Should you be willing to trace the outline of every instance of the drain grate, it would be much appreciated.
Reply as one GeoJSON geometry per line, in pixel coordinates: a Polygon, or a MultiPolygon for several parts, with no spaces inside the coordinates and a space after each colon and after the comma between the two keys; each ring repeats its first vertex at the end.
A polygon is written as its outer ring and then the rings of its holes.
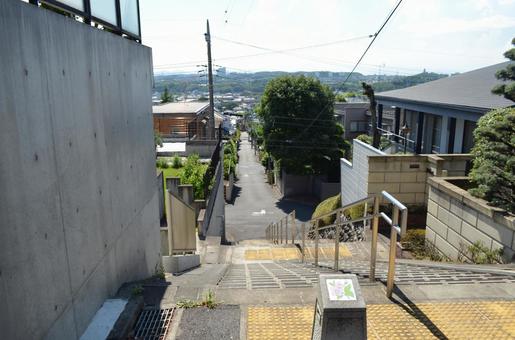
{"type": "Polygon", "coordinates": [[[138,340],[164,340],[167,333],[174,313],[174,307],[169,309],[147,309],[143,310],[138,320],[134,329],[134,337],[138,340]]]}

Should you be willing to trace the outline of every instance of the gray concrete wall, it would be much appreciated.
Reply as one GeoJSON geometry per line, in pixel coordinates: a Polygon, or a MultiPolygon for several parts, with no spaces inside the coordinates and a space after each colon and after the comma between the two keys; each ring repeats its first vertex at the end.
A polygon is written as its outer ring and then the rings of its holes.
{"type": "Polygon", "coordinates": [[[341,199],[343,205],[349,204],[357,200],[364,198],[368,196],[368,181],[369,163],[368,156],[384,155],[384,153],[363,142],[353,139],[353,157],[352,162],[343,158],[341,160],[341,199]]]}
{"type": "Polygon", "coordinates": [[[7,339],[75,339],[80,336],[105,298],[114,294],[123,282],[144,278],[152,274],[159,259],[159,221],[151,111],[152,58],[150,49],[121,37],[93,28],[57,14],[17,0],[0,1],[0,39],[4,47],[0,51],[0,191],[0,319],[1,337],[7,339]]]}

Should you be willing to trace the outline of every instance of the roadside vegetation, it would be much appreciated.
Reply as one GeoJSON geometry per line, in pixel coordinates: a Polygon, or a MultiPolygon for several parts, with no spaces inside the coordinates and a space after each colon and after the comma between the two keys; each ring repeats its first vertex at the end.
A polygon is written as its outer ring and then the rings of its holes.
{"type": "MultiPolygon", "coordinates": [[[[156,162],[156,168],[163,172],[163,178],[178,177],[181,179],[181,184],[189,184],[193,185],[194,197],[196,199],[204,199],[204,176],[209,164],[202,163],[198,155],[194,154],[187,157],[185,160],[177,155],[173,157],[159,157],[156,162]]],[[[166,191],[166,181],[165,179],[164,188],[166,191]]]]}
{"type": "Polygon", "coordinates": [[[239,159],[238,152],[240,141],[241,133],[238,128],[235,133],[224,145],[224,160],[223,158],[224,166],[224,179],[229,181],[230,174],[233,174],[236,179],[236,168],[239,159]]]}

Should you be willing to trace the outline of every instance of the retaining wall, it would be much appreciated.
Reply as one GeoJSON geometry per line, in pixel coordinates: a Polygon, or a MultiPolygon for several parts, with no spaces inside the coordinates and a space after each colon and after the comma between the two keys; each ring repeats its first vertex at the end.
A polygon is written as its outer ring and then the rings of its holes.
{"type": "Polygon", "coordinates": [[[433,177],[428,180],[430,189],[429,194],[427,218],[426,240],[435,245],[438,250],[451,259],[456,260],[467,256],[465,251],[472,243],[479,241],[490,250],[503,248],[505,260],[512,261],[515,253],[515,216],[507,215],[505,211],[488,205],[486,201],[473,196],[466,191],[448,181],[464,178],[451,178],[433,177]]]}
{"type": "Polygon", "coordinates": [[[104,300],[115,294],[122,283],[151,276],[159,262],[159,221],[152,120],[152,57],[150,49],[137,43],[21,1],[0,1],[0,38],[5,48],[0,50],[0,299],[0,328],[4,339],[78,339],[104,300]]]}

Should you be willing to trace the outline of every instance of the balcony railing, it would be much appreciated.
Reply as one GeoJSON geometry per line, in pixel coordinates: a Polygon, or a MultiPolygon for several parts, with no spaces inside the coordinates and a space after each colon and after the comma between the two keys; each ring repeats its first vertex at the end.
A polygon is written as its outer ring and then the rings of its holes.
{"type": "Polygon", "coordinates": [[[140,21],[139,0],[29,0],[29,3],[38,6],[42,5],[56,9],[74,16],[80,21],[89,25],[101,26],[105,29],[114,33],[137,41],[141,43],[141,28],[140,21]]]}

